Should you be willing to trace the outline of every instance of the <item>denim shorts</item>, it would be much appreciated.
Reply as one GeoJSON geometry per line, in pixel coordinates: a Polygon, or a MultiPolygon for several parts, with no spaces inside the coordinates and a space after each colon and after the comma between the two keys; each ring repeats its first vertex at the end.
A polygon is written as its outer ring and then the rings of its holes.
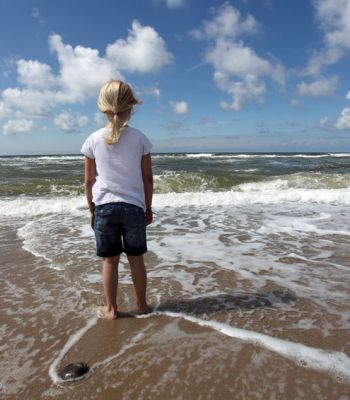
{"type": "Polygon", "coordinates": [[[146,222],[144,210],[136,205],[120,202],[99,205],[95,207],[94,218],[94,229],[96,241],[96,248],[97,256],[104,257],[111,257],[119,255],[123,252],[131,256],[138,256],[147,252],[146,237],[146,222]]]}

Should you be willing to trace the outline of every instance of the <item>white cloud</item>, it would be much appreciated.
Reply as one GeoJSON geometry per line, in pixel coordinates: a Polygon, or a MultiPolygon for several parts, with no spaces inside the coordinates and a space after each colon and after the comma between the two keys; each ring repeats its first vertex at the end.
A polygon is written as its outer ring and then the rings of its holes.
{"type": "Polygon", "coordinates": [[[297,87],[298,94],[302,96],[312,96],[314,97],[329,96],[333,94],[337,86],[338,82],[338,76],[334,76],[330,78],[324,78],[314,81],[310,83],[301,82],[297,87]]]}
{"type": "Polygon", "coordinates": [[[312,2],[316,13],[316,17],[320,27],[324,34],[323,40],[324,46],[319,50],[313,50],[307,66],[303,72],[306,75],[316,76],[320,74],[329,66],[334,64],[342,58],[347,50],[350,49],[350,4],[349,0],[313,0],[312,2]]]}
{"type": "Polygon", "coordinates": [[[319,124],[320,128],[324,129],[328,129],[330,124],[329,118],[326,116],[322,118],[321,118],[319,122],[319,124]]]}
{"type": "Polygon", "coordinates": [[[167,7],[171,9],[181,8],[185,7],[186,3],[186,1],[184,0],[165,0],[166,2],[167,7]]]}
{"type": "Polygon", "coordinates": [[[32,89],[8,88],[3,91],[2,95],[4,103],[7,108],[14,109],[22,112],[25,114],[32,116],[47,116],[49,113],[53,105],[57,103],[54,94],[49,91],[43,91],[32,89]]]}
{"type": "Polygon", "coordinates": [[[37,87],[46,88],[53,85],[56,81],[54,76],[49,65],[41,63],[35,60],[25,60],[21,59],[17,61],[17,70],[18,78],[19,82],[27,86],[32,87],[37,87]]]}
{"type": "Polygon", "coordinates": [[[317,51],[318,50],[313,50],[307,66],[304,70],[301,75],[312,76],[317,76],[321,74],[326,67],[335,64],[343,55],[343,51],[337,48],[327,48],[317,51]]]}
{"type": "Polygon", "coordinates": [[[109,60],[99,56],[98,50],[80,46],[74,48],[70,45],[63,43],[62,39],[59,35],[55,34],[49,37],[49,43],[51,48],[57,55],[60,66],[60,72],[58,79],[63,90],[69,94],[73,101],[81,101],[88,97],[97,95],[99,89],[104,82],[112,77],[120,78],[122,77],[113,63],[109,60]]]}
{"type": "Polygon", "coordinates": [[[186,115],[187,114],[189,110],[188,103],[184,101],[180,101],[176,102],[172,101],[170,103],[172,109],[174,113],[182,115],[186,115]]]}
{"type": "Polygon", "coordinates": [[[10,117],[11,113],[11,110],[5,102],[1,101],[0,104],[0,119],[6,118],[10,117]]]}
{"type": "Polygon", "coordinates": [[[88,121],[88,117],[80,115],[81,114],[75,114],[75,115],[70,112],[66,111],[63,111],[55,117],[53,121],[55,125],[56,126],[60,128],[64,131],[68,133],[78,131],[83,127],[87,125],[88,121]]]}
{"type": "Polygon", "coordinates": [[[223,101],[220,104],[221,108],[225,110],[231,109],[237,111],[241,110],[249,101],[255,101],[253,102],[263,103],[264,97],[266,90],[266,86],[264,82],[260,80],[254,75],[247,75],[243,80],[239,81],[230,81],[227,75],[218,71],[214,73],[214,79],[217,85],[221,90],[225,91],[232,96],[232,102],[228,103],[223,101]]]}
{"type": "MultiPolygon", "coordinates": [[[[135,20],[126,40],[120,39],[108,46],[105,55],[100,55],[99,50],[79,45],[74,47],[69,44],[64,43],[60,35],[54,34],[49,36],[49,44],[52,51],[58,58],[59,70],[57,74],[53,73],[50,65],[42,63],[37,60],[27,60],[21,59],[16,61],[17,69],[17,78],[19,83],[18,87],[10,87],[2,91],[0,97],[0,119],[17,118],[47,117],[56,108],[68,104],[82,103],[93,97],[97,97],[99,89],[104,82],[112,77],[124,79],[120,71],[145,73],[157,71],[172,61],[173,55],[167,51],[165,42],[151,26],[143,26],[135,20]]],[[[55,117],[57,123],[70,129],[69,121],[65,124],[55,117]]],[[[160,89],[154,88],[153,95],[159,97],[160,89]]],[[[37,13],[33,11],[35,17],[37,13]]]]}
{"type": "Polygon", "coordinates": [[[9,135],[16,134],[21,133],[19,134],[27,133],[31,131],[32,131],[35,126],[34,122],[30,120],[23,119],[19,119],[17,120],[9,120],[5,123],[3,127],[3,131],[4,135],[9,135]]]}
{"type": "Polygon", "coordinates": [[[39,23],[43,25],[44,23],[44,22],[40,15],[39,9],[35,7],[33,7],[31,14],[32,17],[36,19],[39,23]]]}
{"type": "Polygon", "coordinates": [[[226,37],[232,39],[246,33],[255,33],[259,27],[253,16],[249,15],[244,19],[241,15],[239,11],[232,6],[227,2],[226,2],[218,8],[214,14],[212,21],[203,21],[201,28],[192,30],[190,33],[197,39],[211,39],[221,37],[226,37]]]}
{"type": "Polygon", "coordinates": [[[142,96],[146,95],[150,95],[155,97],[158,101],[161,95],[161,90],[160,88],[156,86],[151,86],[153,87],[148,87],[136,90],[136,95],[138,98],[142,98],[142,96]]]}
{"type": "Polygon", "coordinates": [[[283,86],[286,80],[284,68],[280,62],[266,60],[258,55],[253,48],[245,45],[239,38],[242,35],[248,33],[255,33],[258,29],[258,23],[250,14],[244,19],[239,11],[226,2],[214,12],[213,20],[209,21],[204,21],[201,28],[192,31],[191,34],[198,39],[205,39],[209,40],[209,44],[204,54],[204,61],[214,67],[214,80],[220,90],[229,94],[232,96],[232,102],[228,103],[223,101],[219,105],[224,109],[232,109],[236,111],[241,110],[248,102],[253,101],[262,103],[266,92],[266,84],[263,79],[268,78],[274,81],[279,85],[283,86]]]}
{"type": "Polygon", "coordinates": [[[325,33],[324,42],[330,47],[338,47],[350,48],[350,2],[347,0],[313,0],[313,3],[316,10],[316,14],[321,28],[325,33]]]}
{"type": "Polygon", "coordinates": [[[142,26],[136,19],[132,23],[132,27],[126,40],[122,39],[118,39],[115,43],[109,45],[106,50],[107,58],[113,62],[119,70],[126,70],[130,72],[140,72],[138,73],[154,72],[171,63],[173,59],[173,55],[169,52],[167,50],[165,42],[153,28],[149,26],[142,26]]]}
{"type": "Polygon", "coordinates": [[[349,91],[346,96],[346,99],[349,100],[350,100],[350,91],[349,91]]]}
{"type": "Polygon", "coordinates": [[[243,78],[246,74],[263,75],[271,74],[272,70],[272,67],[269,62],[257,56],[253,49],[246,47],[241,43],[235,43],[225,39],[219,39],[215,44],[215,46],[207,51],[205,57],[206,61],[212,65],[218,70],[224,73],[232,74],[243,78]]]}
{"type": "Polygon", "coordinates": [[[350,108],[344,108],[341,113],[341,114],[334,124],[334,127],[339,130],[350,130],[350,108]]]}
{"type": "Polygon", "coordinates": [[[152,88],[154,89],[150,92],[158,99],[159,99],[161,95],[161,90],[158,88],[152,88]]]}

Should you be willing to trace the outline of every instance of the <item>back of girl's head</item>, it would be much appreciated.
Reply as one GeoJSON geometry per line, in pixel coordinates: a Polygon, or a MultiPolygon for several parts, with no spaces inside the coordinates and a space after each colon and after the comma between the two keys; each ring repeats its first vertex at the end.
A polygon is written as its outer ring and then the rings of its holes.
{"type": "Polygon", "coordinates": [[[130,114],[134,106],[141,102],[135,98],[131,88],[127,83],[117,80],[111,79],[103,85],[100,91],[97,104],[101,112],[106,113],[112,123],[112,128],[110,133],[105,138],[107,144],[113,144],[119,141],[122,129],[125,127],[130,116],[130,114]]]}

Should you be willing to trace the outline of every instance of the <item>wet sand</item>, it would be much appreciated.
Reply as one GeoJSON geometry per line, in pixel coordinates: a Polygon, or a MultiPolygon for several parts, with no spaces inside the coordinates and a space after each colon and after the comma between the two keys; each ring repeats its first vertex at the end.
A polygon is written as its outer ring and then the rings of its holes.
{"type": "MultiPolygon", "coordinates": [[[[86,361],[92,368],[87,377],[79,382],[61,384],[53,383],[48,371],[67,342],[96,315],[96,306],[102,300],[102,288],[96,283],[96,292],[87,292],[78,287],[71,286],[64,272],[48,268],[48,263],[22,249],[22,241],[16,236],[16,227],[1,225],[0,230],[1,265],[0,269],[1,317],[1,360],[0,396],[5,399],[242,399],[333,399],[346,400],[350,398],[350,380],[341,378],[335,370],[322,371],[299,364],[294,360],[251,342],[226,335],[208,326],[201,326],[184,318],[156,315],[145,318],[124,318],[114,321],[99,320],[69,349],[58,366],[59,371],[69,362],[86,361]]],[[[217,271],[215,277],[222,290],[222,295],[213,297],[205,295],[190,299],[176,297],[176,287],[169,286],[169,296],[158,301],[155,296],[157,285],[165,285],[160,278],[150,278],[151,304],[158,305],[158,310],[186,314],[205,321],[215,321],[226,326],[247,329],[289,342],[300,343],[314,348],[341,352],[350,357],[350,332],[337,328],[337,320],[319,310],[319,320],[330,325],[329,334],[325,334],[314,325],[300,329],[300,321],[318,313],[317,306],[306,299],[298,298],[291,291],[270,282],[258,291],[252,291],[247,280],[247,292],[234,289],[234,271],[217,271]],[[281,305],[289,311],[281,315],[281,305]]],[[[122,311],[128,311],[134,307],[134,295],[131,286],[121,284],[118,302],[122,311]]],[[[151,272],[153,255],[149,252],[147,260],[151,272]]],[[[205,274],[210,265],[205,265],[200,273],[205,274]]],[[[187,268],[181,264],[178,268],[187,268]]]]}

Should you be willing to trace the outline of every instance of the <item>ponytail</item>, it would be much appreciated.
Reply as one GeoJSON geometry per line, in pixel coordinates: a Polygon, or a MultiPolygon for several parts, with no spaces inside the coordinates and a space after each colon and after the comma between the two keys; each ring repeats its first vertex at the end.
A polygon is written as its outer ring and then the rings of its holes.
{"type": "Polygon", "coordinates": [[[123,120],[122,118],[118,117],[117,113],[114,113],[113,116],[111,129],[105,137],[105,142],[110,145],[118,142],[122,132],[122,130],[125,126],[127,122],[127,120],[123,120]]]}
{"type": "Polygon", "coordinates": [[[123,129],[127,124],[132,108],[141,102],[134,97],[131,87],[127,84],[121,81],[111,79],[102,86],[97,103],[99,110],[108,115],[113,115],[113,117],[109,118],[111,122],[111,130],[105,135],[105,142],[110,145],[117,143],[119,140],[123,129]]]}

